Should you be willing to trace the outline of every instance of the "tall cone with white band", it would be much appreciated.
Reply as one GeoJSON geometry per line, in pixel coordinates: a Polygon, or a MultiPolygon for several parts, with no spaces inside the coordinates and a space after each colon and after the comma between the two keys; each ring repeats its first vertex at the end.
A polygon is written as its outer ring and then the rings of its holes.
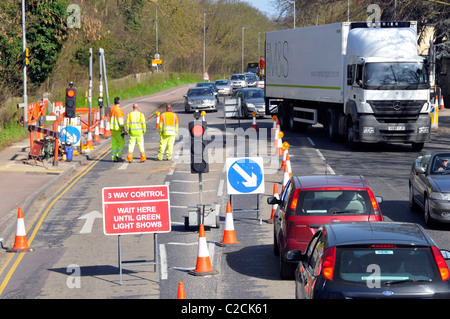
{"type": "Polygon", "coordinates": [[[221,243],[217,243],[218,246],[225,246],[234,244],[238,244],[235,233],[234,226],[232,211],[230,202],[227,202],[227,206],[225,224],[225,228],[222,242],[221,243]]]}
{"type": "Polygon", "coordinates": [[[212,268],[211,262],[209,257],[209,253],[208,246],[205,235],[204,226],[203,224],[200,224],[199,229],[199,240],[198,245],[197,262],[195,270],[189,271],[189,274],[197,276],[201,276],[212,275],[219,273],[212,268]]]}
{"type": "Polygon", "coordinates": [[[19,206],[18,211],[17,223],[15,241],[14,245],[12,249],[7,249],[8,252],[30,252],[34,250],[29,247],[26,236],[26,230],[23,217],[22,208],[20,207],[19,206]]]}

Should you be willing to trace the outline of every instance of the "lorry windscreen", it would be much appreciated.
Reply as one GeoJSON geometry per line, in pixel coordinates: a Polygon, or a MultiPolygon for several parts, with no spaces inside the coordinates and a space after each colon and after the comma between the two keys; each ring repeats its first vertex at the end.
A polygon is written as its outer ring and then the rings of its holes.
{"type": "Polygon", "coordinates": [[[389,63],[385,62],[381,63],[366,63],[364,70],[364,86],[368,89],[390,90],[409,89],[413,90],[420,89],[426,89],[429,87],[427,73],[424,63],[418,62],[393,62],[389,63]]]}

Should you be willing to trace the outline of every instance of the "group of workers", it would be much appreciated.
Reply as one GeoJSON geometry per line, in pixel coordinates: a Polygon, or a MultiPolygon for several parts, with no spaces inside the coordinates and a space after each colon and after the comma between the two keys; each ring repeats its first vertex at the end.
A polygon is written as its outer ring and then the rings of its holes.
{"type": "MultiPolygon", "coordinates": [[[[134,148],[137,142],[140,153],[140,161],[145,162],[146,158],[144,144],[144,136],[146,132],[146,120],[144,114],[139,111],[139,105],[135,102],[132,107],[134,109],[127,115],[126,120],[123,112],[120,106],[120,97],[114,98],[114,105],[110,111],[110,126],[112,146],[111,145],[112,162],[124,162],[122,155],[125,144],[125,135],[129,135],[129,141],[127,157],[127,161],[131,163],[133,159],[134,148]]],[[[178,119],[176,114],[172,112],[172,108],[170,104],[165,104],[165,111],[160,115],[159,122],[160,146],[158,151],[157,160],[163,160],[165,152],[167,160],[171,160],[175,139],[178,134],[178,119]]]]}

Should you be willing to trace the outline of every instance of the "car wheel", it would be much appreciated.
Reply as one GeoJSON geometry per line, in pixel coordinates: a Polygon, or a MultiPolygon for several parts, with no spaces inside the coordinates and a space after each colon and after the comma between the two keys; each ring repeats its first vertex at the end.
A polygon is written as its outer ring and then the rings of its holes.
{"type": "Polygon", "coordinates": [[[290,280],[294,278],[295,266],[297,265],[294,263],[290,263],[285,261],[281,253],[279,254],[280,270],[280,278],[286,280],[290,280]]]}
{"type": "Polygon", "coordinates": [[[274,229],[273,236],[273,252],[275,256],[279,256],[280,255],[280,251],[279,249],[276,233],[274,229]]]}
{"type": "Polygon", "coordinates": [[[412,211],[416,211],[418,208],[418,206],[414,199],[414,192],[413,187],[411,184],[409,187],[409,206],[412,211]]]}
{"type": "Polygon", "coordinates": [[[429,206],[429,202],[427,197],[425,198],[424,207],[424,220],[426,225],[428,226],[432,226],[433,222],[433,221],[430,215],[429,206]]]}

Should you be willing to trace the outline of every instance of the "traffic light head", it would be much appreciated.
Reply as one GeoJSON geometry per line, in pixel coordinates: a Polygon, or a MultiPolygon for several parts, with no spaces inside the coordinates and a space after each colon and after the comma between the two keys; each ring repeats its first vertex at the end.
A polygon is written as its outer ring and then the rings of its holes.
{"type": "Polygon", "coordinates": [[[65,110],[65,116],[68,118],[74,118],[76,114],[76,89],[71,87],[66,89],[66,93],[65,110]]]}
{"type": "Polygon", "coordinates": [[[191,138],[191,173],[205,173],[209,172],[209,163],[208,163],[206,146],[207,142],[205,136],[207,126],[206,122],[197,120],[189,123],[189,130],[191,138]]]}

